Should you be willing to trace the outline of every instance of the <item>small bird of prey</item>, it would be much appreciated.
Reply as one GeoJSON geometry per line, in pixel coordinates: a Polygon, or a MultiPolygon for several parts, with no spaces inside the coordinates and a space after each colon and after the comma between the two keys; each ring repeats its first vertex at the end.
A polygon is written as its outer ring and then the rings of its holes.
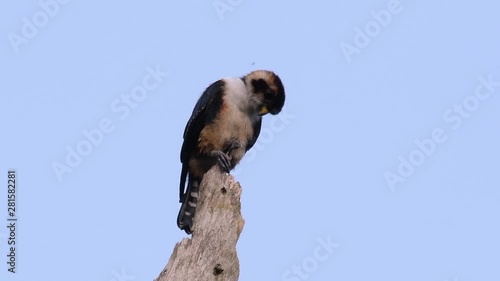
{"type": "Polygon", "coordinates": [[[237,165],[247,151],[255,144],[261,129],[262,117],[268,113],[275,115],[279,113],[284,105],[285,99],[284,87],[280,78],[273,71],[257,70],[239,78],[223,78],[208,86],[199,99],[185,128],[180,156],[182,166],[179,191],[181,207],[177,219],[177,226],[188,234],[192,233],[193,220],[198,202],[200,184],[204,174],[213,166],[218,164],[222,170],[228,173],[237,165]]]}

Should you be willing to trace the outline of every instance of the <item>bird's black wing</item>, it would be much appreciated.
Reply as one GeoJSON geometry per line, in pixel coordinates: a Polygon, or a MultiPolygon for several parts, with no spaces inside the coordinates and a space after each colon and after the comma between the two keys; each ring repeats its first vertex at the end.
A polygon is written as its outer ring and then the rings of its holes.
{"type": "Polygon", "coordinates": [[[261,130],[262,118],[258,116],[258,120],[254,123],[253,130],[253,135],[252,137],[247,144],[246,149],[246,151],[250,150],[256,142],[261,130]]]}
{"type": "Polygon", "coordinates": [[[191,116],[185,127],[183,138],[184,138],[183,144],[181,149],[180,158],[182,164],[182,168],[180,184],[180,199],[182,202],[185,186],[186,178],[188,171],[188,162],[192,152],[195,151],[201,130],[208,124],[212,122],[219,112],[222,101],[222,89],[224,85],[224,81],[220,80],[210,85],[199,98],[194,108],[191,116]]]}

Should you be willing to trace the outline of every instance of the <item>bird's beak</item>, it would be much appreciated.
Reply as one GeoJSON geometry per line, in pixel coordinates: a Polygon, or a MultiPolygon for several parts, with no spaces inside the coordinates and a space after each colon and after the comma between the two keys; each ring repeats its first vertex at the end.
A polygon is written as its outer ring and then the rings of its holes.
{"type": "Polygon", "coordinates": [[[261,116],[267,114],[269,111],[266,106],[263,106],[259,112],[259,116],[260,114],[261,116]]]}

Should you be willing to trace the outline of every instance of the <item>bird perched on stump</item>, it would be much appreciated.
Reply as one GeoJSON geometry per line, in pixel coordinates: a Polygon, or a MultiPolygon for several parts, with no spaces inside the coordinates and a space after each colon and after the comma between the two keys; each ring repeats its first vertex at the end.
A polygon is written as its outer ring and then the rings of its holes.
{"type": "Polygon", "coordinates": [[[180,203],[182,203],[177,220],[178,227],[188,234],[192,233],[193,220],[198,202],[200,184],[204,174],[215,164],[219,164],[223,171],[228,173],[237,165],[244,155],[255,143],[260,133],[261,128],[262,116],[270,113],[274,115],[280,113],[285,101],[284,87],[279,77],[272,71],[260,70],[252,72],[241,78],[223,78],[208,86],[199,99],[185,128],[183,142],[180,156],[182,167],[180,181],[180,203]]]}

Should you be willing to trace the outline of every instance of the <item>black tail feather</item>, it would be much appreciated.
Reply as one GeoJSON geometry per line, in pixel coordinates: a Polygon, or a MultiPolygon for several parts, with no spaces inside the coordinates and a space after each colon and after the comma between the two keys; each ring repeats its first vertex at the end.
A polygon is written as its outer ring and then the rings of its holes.
{"type": "Polygon", "coordinates": [[[183,164],[180,178],[179,193],[179,203],[182,203],[184,200],[184,194],[186,178],[188,173],[188,168],[186,164],[183,164]]]}
{"type": "Polygon", "coordinates": [[[178,216],[177,220],[177,224],[179,228],[184,230],[188,234],[192,234],[193,219],[196,211],[196,207],[198,203],[199,191],[199,184],[201,183],[201,179],[193,178],[189,178],[188,183],[187,189],[185,193],[181,194],[181,202],[182,204],[178,216]]]}

